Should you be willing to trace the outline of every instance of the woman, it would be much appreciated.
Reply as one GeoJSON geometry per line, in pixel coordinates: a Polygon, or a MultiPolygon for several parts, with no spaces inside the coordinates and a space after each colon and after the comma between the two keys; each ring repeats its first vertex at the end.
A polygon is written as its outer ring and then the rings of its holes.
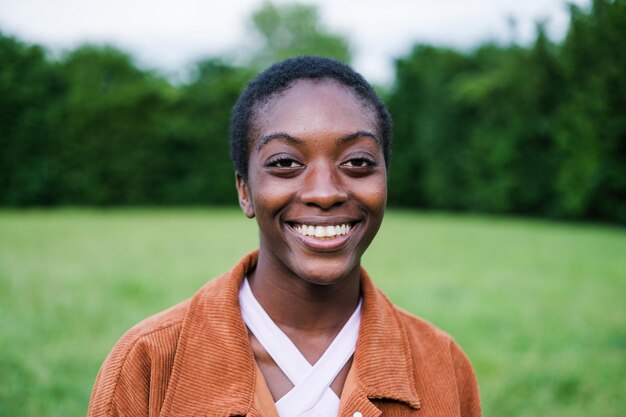
{"type": "Polygon", "coordinates": [[[481,416],[476,379],[467,358],[448,335],[396,307],[372,284],[359,261],[379,229],[385,210],[391,134],[391,117],[369,84],[349,67],[328,58],[300,57],[280,62],[258,75],[245,89],[233,109],[231,124],[231,147],[240,206],[247,217],[256,219],[260,233],[259,249],[243,258],[232,270],[206,284],[192,299],[140,323],[123,336],[105,361],[97,377],[89,407],[90,416],[352,416],[481,416]]]}

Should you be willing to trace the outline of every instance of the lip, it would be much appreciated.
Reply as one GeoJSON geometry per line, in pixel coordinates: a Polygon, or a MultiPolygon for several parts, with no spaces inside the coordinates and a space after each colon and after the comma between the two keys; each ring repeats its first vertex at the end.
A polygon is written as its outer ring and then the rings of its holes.
{"type": "Polygon", "coordinates": [[[348,224],[355,224],[361,222],[362,218],[354,216],[338,216],[311,216],[305,217],[305,216],[294,218],[289,218],[285,220],[285,223],[292,224],[299,224],[327,226],[333,225],[348,224]]]}
{"type": "Polygon", "coordinates": [[[362,224],[362,220],[355,221],[354,219],[349,220],[336,218],[323,220],[319,219],[298,219],[298,221],[290,221],[284,223],[285,229],[307,247],[312,250],[318,252],[331,252],[340,250],[347,246],[349,241],[361,228],[362,224]],[[293,226],[295,224],[304,224],[324,226],[343,224],[351,224],[352,226],[350,230],[347,234],[328,239],[321,239],[310,236],[305,236],[296,231],[293,226]]]}

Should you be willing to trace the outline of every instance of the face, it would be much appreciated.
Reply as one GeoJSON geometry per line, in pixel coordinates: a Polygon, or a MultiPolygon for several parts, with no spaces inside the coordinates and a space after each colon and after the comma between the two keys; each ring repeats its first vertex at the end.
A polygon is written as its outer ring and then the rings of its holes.
{"type": "Polygon", "coordinates": [[[333,284],[349,276],[358,276],[361,257],[379,229],[385,209],[387,190],[387,173],[374,112],[367,108],[349,89],[334,81],[318,81],[300,80],[287,90],[264,105],[257,111],[250,148],[248,182],[238,176],[237,183],[240,203],[247,217],[256,217],[260,231],[259,263],[263,259],[271,263],[273,271],[320,285],[333,284]]]}

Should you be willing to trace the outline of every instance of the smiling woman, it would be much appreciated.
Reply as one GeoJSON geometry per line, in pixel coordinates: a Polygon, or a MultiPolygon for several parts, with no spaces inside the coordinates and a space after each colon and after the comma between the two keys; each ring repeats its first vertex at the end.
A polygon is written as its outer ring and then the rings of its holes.
{"type": "Polygon", "coordinates": [[[248,218],[256,218],[260,233],[259,250],[247,255],[230,271],[208,283],[193,298],[142,322],[125,334],[107,358],[98,375],[89,407],[90,416],[214,416],[235,415],[266,416],[394,416],[481,416],[476,379],[467,358],[451,338],[428,323],[395,307],[372,283],[359,262],[381,225],[386,204],[391,128],[390,115],[369,84],[349,67],[327,58],[300,57],[278,63],[257,76],[242,93],[232,112],[231,145],[240,205],[248,218]]]}
{"type": "MultiPolygon", "coordinates": [[[[259,258],[256,271],[272,281],[271,286],[300,280],[319,285],[331,284],[358,283],[360,258],[374,237],[382,221],[386,199],[386,166],[376,124],[369,111],[347,87],[330,80],[297,80],[288,90],[269,101],[259,110],[263,115],[255,124],[256,139],[252,139],[247,182],[240,174],[237,178],[241,206],[248,217],[256,216],[261,232],[259,258]]],[[[355,308],[358,295],[357,291],[352,293],[353,299],[347,305],[355,308]]],[[[250,277],[253,290],[257,284],[254,273],[250,277]]],[[[330,288],[320,288],[322,292],[330,288]]]]}

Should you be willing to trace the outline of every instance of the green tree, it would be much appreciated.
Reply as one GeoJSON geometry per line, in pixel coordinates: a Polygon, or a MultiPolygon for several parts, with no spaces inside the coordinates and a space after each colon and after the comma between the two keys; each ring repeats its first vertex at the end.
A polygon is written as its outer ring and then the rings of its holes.
{"type": "Polygon", "coordinates": [[[162,177],[163,202],[175,204],[233,204],[237,201],[234,185],[234,173],[229,154],[228,130],[230,118],[230,111],[241,90],[253,73],[247,69],[234,67],[218,59],[208,59],[198,63],[190,82],[180,87],[178,97],[168,111],[168,116],[162,124],[161,139],[165,147],[160,170],[162,177]]]}
{"type": "Polygon", "coordinates": [[[562,47],[561,59],[566,76],[567,88],[566,98],[560,110],[556,135],[563,157],[557,180],[557,186],[561,213],[571,217],[593,217],[626,223],[626,117],[626,85],[624,78],[626,61],[626,0],[594,0],[590,12],[585,12],[575,6],[571,6],[571,18],[570,29],[562,47]]]}
{"type": "Polygon", "coordinates": [[[454,101],[453,87],[455,79],[468,71],[471,63],[462,53],[448,49],[442,49],[429,46],[416,46],[409,56],[396,61],[396,81],[388,100],[389,109],[394,119],[394,147],[390,175],[390,203],[396,205],[444,208],[460,208],[464,206],[465,186],[464,177],[461,172],[463,153],[466,140],[467,110],[454,101]]]}
{"type": "Polygon", "coordinates": [[[322,25],[318,11],[315,6],[302,4],[287,4],[278,6],[266,1],[251,17],[251,24],[254,31],[258,36],[259,46],[258,52],[253,54],[251,64],[258,67],[264,67],[281,60],[298,55],[318,55],[334,58],[346,63],[350,62],[351,56],[349,44],[346,39],[339,35],[331,32],[322,25]]]}
{"type": "Polygon", "coordinates": [[[129,56],[113,48],[87,45],[73,51],[59,63],[66,89],[57,109],[55,131],[61,139],[59,152],[64,174],[64,188],[62,192],[66,203],[107,205],[120,204],[144,204],[157,200],[159,194],[158,171],[154,166],[159,158],[160,146],[157,133],[166,109],[169,86],[164,80],[150,73],[138,69],[129,56]]]}
{"type": "Polygon", "coordinates": [[[0,33],[0,191],[0,204],[13,205],[51,204],[55,202],[54,183],[58,175],[58,165],[54,157],[56,149],[50,130],[50,108],[59,93],[60,85],[54,66],[47,58],[45,52],[41,47],[28,45],[0,33]]]}
{"type": "Polygon", "coordinates": [[[468,208],[496,212],[511,212],[535,215],[551,213],[554,205],[554,184],[557,157],[554,140],[554,117],[562,96],[562,77],[553,46],[546,38],[543,27],[539,25],[537,40],[532,48],[484,46],[471,56],[475,69],[460,78],[455,87],[456,95],[463,105],[472,109],[473,116],[466,125],[468,139],[463,174],[467,180],[469,193],[468,208]]]}

